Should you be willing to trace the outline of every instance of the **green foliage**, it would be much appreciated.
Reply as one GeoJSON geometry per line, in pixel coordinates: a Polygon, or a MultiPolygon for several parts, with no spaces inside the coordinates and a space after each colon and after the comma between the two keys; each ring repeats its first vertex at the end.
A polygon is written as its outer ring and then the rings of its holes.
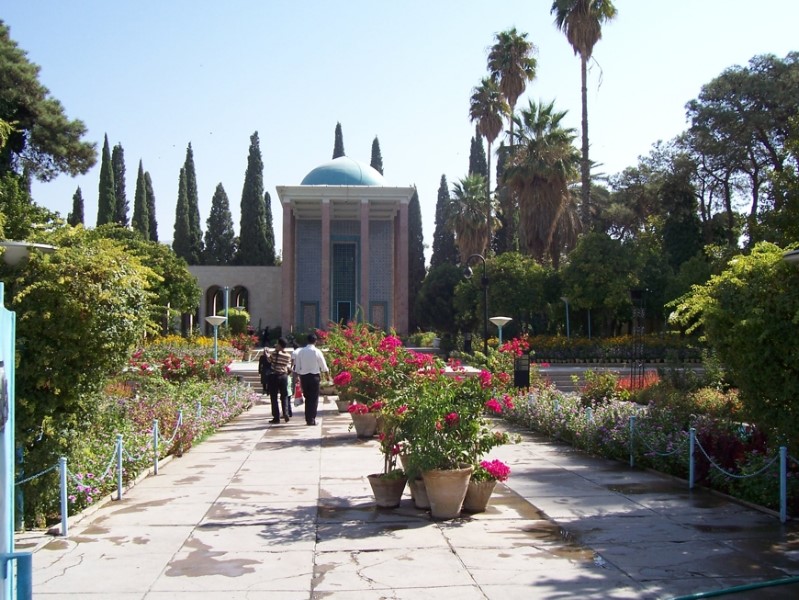
{"type": "Polygon", "coordinates": [[[105,134],[102,156],[99,184],[98,206],[97,221],[97,226],[114,222],[116,203],[114,175],[111,154],[109,146],[107,134],[105,134]]]}
{"type": "Polygon", "coordinates": [[[334,147],[332,158],[335,159],[340,157],[345,156],[345,152],[344,148],[342,128],[340,122],[337,122],[335,130],[335,134],[334,147]]]}
{"type": "Polygon", "coordinates": [[[230,308],[227,312],[228,321],[226,323],[229,327],[233,335],[239,335],[245,333],[247,330],[247,326],[250,321],[250,315],[246,310],[235,308],[230,308]]]}
{"type": "Polygon", "coordinates": [[[0,145],[0,177],[10,173],[21,174],[25,172],[42,181],[50,181],[62,172],[74,176],[86,173],[96,162],[96,145],[80,140],[86,133],[86,126],[79,120],[69,120],[60,102],[51,96],[49,90],[39,82],[39,67],[29,61],[26,55],[10,37],[8,26],[0,21],[0,122],[7,125],[3,131],[4,143],[0,145]]]}
{"type": "Polygon", "coordinates": [[[73,196],[73,202],[72,209],[67,218],[67,223],[72,226],[83,225],[84,223],[84,201],[82,196],[82,192],[79,186],[73,196]]]}
{"type": "Polygon", "coordinates": [[[617,398],[616,392],[619,378],[616,373],[608,371],[601,371],[587,370],[584,375],[584,383],[580,386],[579,395],[583,406],[595,406],[617,398]]]}
{"type": "Polygon", "coordinates": [[[115,199],[114,216],[113,221],[123,226],[128,226],[128,216],[129,204],[127,200],[126,193],[124,151],[121,144],[116,144],[112,151],[112,165],[114,177],[114,191],[115,199]]]}
{"type": "Polygon", "coordinates": [[[430,270],[424,280],[415,301],[413,308],[417,327],[426,328],[442,332],[456,333],[457,327],[455,320],[456,311],[453,305],[454,291],[457,285],[462,279],[461,270],[454,264],[445,263],[430,270]]]}
{"type": "Polygon", "coordinates": [[[147,211],[149,222],[148,231],[150,241],[158,242],[156,210],[155,197],[152,185],[152,181],[149,172],[145,172],[145,187],[147,207],[147,211]]]}
{"type": "MultiPolygon", "coordinates": [[[[488,169],[486,155],[482,137],[477,130],[475,137],[471,137],[471,143],[469,159],[469,166],[468,175],[481,175],[488,180],[488,169]]],[[[499,118],[501,122],[501,117],[497,117],[499,118]]]]}
{"type": "Polygon", "coordinates": [[[195,168],[191,143],[189,143],[187,149],[184,166],[186,179],[187,211],[188,216],[189,230],[188,242],[190,247],[190,255],[192,259],[188,264],[202,264],[203,252],[203,244],[202,233],[200,224],[199,203],[196,172],[195,168]]]}
{"type": "Polygon", "coordinates": [[[135,191],[134,208],[131,223],[132,228],[140,233],[144,239],[149,239],[149,221],[146,186],[142,161],[140,160],[139,164],[135,191]]]}
{"type": "Polygon", "coordinates": [[[179,177],[178,196],[174,228],[174,233],[172,247],[175,253],[189,264],[199,264],[199,259],[192,252],[191,234],[190,225],[188,199],[186,188],[186,182],[185,169],[181,167],[179,177]]]}
{"type": "Polygon", "coordinates": [[[6,173],[0,177],[0,230],[6,239],[19,240],[30,240],[36,237],[39,230],[48,229],[58,224],[59,220],[56,214],[34,203],[31,199],[25,183],[20,176],[13,173],[6,173]]]}
{"type": "Polygon", "coordinates": [[[117,244],[109,240],[98,240],[92,244],[59,247],[52,255],[33,254],[26,265],[16,270],[7,285],[11,295],[6,304],[19,315],[17,322],[17,349],[19,364],[17,371],[17,441],[26,448],[35,445],[38,432],[52,426],[53,419],[66,427],[76,426],[92,412],[82,403],[83,396],[99,390],[107,375],[123,366],[130,348],[144,336],[148,320],[148,310],[151,300],[149,270],[117,244]]]}
{"type": "Polygon", "coordinates": [[[453,230],[449,226],[449,191],[446,176],[442,175],[438,191],[435,215],[435,224],[430,267],[433,269],[444,264],[458,264],[458,254],[453,230]]]}
{"type": "Polygon", "coordinates": [[[119,242],[129,254],[136,257],[151,270],[149,287],[155,295],[149,307],[153,326],[161,321],[167,310],[178,313],[190,312],[197,306],[201,293],[195,277],[190,273],[187,263],[173,252],[168,246],[143,239],[138,233],[128,229],[112,225],[98,228],[85,234],[85,238],[75,236],[56,238],[55,243],[61,245],[87,243],[91,244],[96,239],[108,238],[119,242]]]}
{"type": "Polygon", "coordinates": [[[376,136],[372,144],[370,166],[380,173],[382,175],[384,174],[383,169],[383,161],[379,143],[378,137],[376,136]]]}
{"type": "Polygon", "coordinates": [[[258,133],[256,131],[250,138],[250,146],[241,202],[241,219],[239,247],[236,258],[236,265],[269,265],[274,263],[274,253],[270,258],[267,240],[264,205],[263,164],[259,143],[258,133]]]}
{"type": "Polygon", "coordinates": [[[726,270],[710,279],[704,286],[696,287],[676,304],[675,321],[692,331],[701,329],[710,347],[714,349],[727,369],[727,375],[734,386],[739,388],[747,417],[766,429],[774,429],[795,452],[799,447],[799,406],[796,402],[799,392],[799,341],[791,333],[799,320],[799,274],[794,266],[783,262],[783,250],[773,244],[761,243],[753,248],[751,254],[738,256],[731,260],[726,270]]]}
{"type": "MultiPolygon", "coordinates": [[[[415,189],[408,208],[408,237],[409,241],[408,254],[408,306],[413,307],[424,281],[426,272],[425,267],[424,244],[421,210],[418,193],[415,189]]],[[[411,311],[409,323],[409,331],[417,328],[415,313],[411,311]]]]}
{"type": "Polygon", "coordinates": [[[212,200],[211,211],[206,224],[205,243],[205,265],[230,265],[235,257],[236,248],[232,217],[230,210],[228,197],[222,184],[218,183],[212,200]]]}

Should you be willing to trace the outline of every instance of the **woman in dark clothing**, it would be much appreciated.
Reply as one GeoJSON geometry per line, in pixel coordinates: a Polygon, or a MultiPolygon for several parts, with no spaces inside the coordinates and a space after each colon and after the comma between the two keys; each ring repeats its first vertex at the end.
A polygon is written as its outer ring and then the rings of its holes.
{"type": "Polygon", "coordinates": [[[266,352],[265,352],[259,357],[258,371],[262,387],[262,394],[265,395],[268,393],[268,388],[271,372],[272,374],[272,367],[266,352]]]}

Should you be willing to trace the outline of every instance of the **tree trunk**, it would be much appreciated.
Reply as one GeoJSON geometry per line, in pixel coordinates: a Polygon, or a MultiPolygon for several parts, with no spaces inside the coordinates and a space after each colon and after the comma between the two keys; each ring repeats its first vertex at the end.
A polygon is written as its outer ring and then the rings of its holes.
{"type": "Polygon", "coordinates": [[[587,91],[587,58],[581,54],[581,88],[582,110],[582,149],[581,172],[581,182],[582,218],[583,224],[587,231],[591,230],[590,187],[590,172],[589,153],[588,130],[587,91]]]}

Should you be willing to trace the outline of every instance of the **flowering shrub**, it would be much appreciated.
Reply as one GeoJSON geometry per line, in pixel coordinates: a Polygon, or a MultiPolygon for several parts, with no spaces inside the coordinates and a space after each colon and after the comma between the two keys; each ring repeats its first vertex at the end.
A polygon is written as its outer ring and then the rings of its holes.
{"type": "Polygon", "coordinates": [[[129,360],[129,371],[137,372],[143,375],[157,375],[168,381],[181,382],[192,380],[211,381],[223,377],[229,370],[229,364],[232,359],[230,355],[231,349],[227,346],[227,352],[218,352],[219,361],[209,357],[207,349],[186,347],[176,347],[159,344],[136,350],[129,360]]]}
{"type": "Polygon", "coordinates": [[[470,478],[474,481],[496,481],[503,482],[507,480],[511,472],[510,467],[501,461],[496,459],[491,461],[482,460],[473,470],[470,478]]]}
{"type": "Polygon", "coordinates": [[[392,333],[386,334],[363,323],[350,322],[346,325],[333,325],[320,339],[328,349],[332,358],[328,361],[333,377],[333,381],[339,392],[339,397],[343,400],[355,401],[367,404],[386,395],[388,390],[401,386],[403,381],[412,373],[433,363],[434,356],[414,352],[403,347],[401,340],[392,333]]]}

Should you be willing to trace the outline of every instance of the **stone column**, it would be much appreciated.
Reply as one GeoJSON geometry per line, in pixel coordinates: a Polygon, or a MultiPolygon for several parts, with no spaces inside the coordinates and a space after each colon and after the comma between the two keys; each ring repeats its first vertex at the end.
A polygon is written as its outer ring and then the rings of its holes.
{"type": "Polygon", "coordinates": [[[399,212],[395,219],[395,248],[394,299],[394,326],[399,334],[404,335],[408,333],[409,320],[408,283],[408,267],[409,263],[408,256],[409,247],[408,216],[408,200],[401,200],[399,208],[399,212]]]}
{"type": "Polygon", "coordinates": [[[294,234],[295,221],[292,210],[290,198],[286,198],[282,204],[283,215],[281,287],[281,325],[284,335],[291,331],[295,321],[295,269],[294,234]]]}
{"type": "Polygon", "coordinates": [[[362,316],[362,320],[366,322],[370,320],[369,308],[370,264],[370,235],[369,212],[369,199],[361,199],[360,208],[360,294],[359,302],[363,312],[362,316]]]}
{"type": "Polygon", "coordinates": [[[321,203],[321,278],[320,303],[320,327],[325,329],[331,318],[330,300],[331,296],[330,265],[331,235],[330,230],[331,213],[330,198],[322,198],[321,203]]]}

